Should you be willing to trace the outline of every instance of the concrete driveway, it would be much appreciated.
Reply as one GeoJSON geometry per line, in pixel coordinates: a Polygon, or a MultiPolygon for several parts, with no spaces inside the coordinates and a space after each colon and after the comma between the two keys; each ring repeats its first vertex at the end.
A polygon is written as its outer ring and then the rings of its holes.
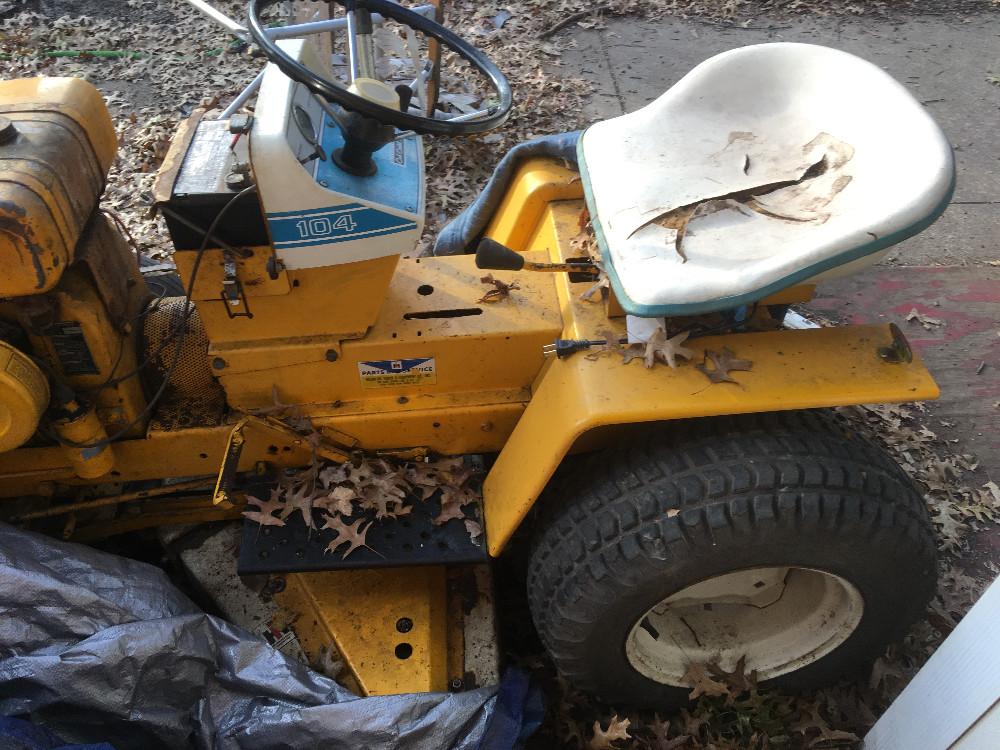
{"type": "MultiPolygon", "coordinates": [[[[868,19],[850,20],[819,17],[801,20],[755,18],[747,29],[690,20],[609,18],[605,30],[568,30],[576,46],[563,53],[562,64],[592,81],[595,89],[584,113],[589,121],[608,118],[639,108],[665,91],[695,65],[714,54],[743,45],[775,41],[795,41],[830,45],[856,54],[878,64],[906,85],[936,118],[954,145],[958,168],[957,189],[951,205],[939,221],[923,233],[900,244],[884,263],[859,275],[822,286],[811,308],[847,322],[893,321],[900,325],[942,386],[942,398],[930,406],[927,425],[961,452],[976,453],[981,463],[973,482],[1000,481],[1000,127],[1000,86],[989,81],[989,75],[1000,76],[1000,14],[982,14],[966,18],[914,17],[892,22],[868,19]],[[905,318],[913,308],[943,323],[926,328],[905,318]]],[[[1000,560],[1000,533],[988,532],[973,538],[973,557],[979,560],[1000,560]]]]}

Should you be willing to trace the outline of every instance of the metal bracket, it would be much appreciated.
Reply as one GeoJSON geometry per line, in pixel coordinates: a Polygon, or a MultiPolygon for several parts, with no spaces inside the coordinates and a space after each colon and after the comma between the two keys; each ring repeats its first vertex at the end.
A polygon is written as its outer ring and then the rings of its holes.
{"type": "Polygon", "coordinates": [[[227,442],[223,459],[218,476],[212,499],[213,505],[219,505],[225,503],[231,504],[231,495],[232,485],[236,477],[240,459],[245,442],[244,430],[250,418],[244,418],[236,423],[230,433],[227,442]]]}
{"type": "MultiPolygon", "coordinates": [[[[239,463],[246,440],[245,433],[246,428],[251,425],[268,431],[275,432],[299,442],[305,441],[306,437],[299,434],[294,429],[273,417],[260,417],[249,415],[239,420],[230,431],[213,495],[213,504],[218,505],[225,502],[231,502],[232,486],[238,473],[239,463]]],[[[351,449],[346,446],[335,445],[326,439],[321,439],[313,448],[317,456],[341,464],[351,458],[351,449]]]]}
{"type": "Polygon", "coordinates": [[[893,342],[889,345],[878,348],[878,356],[886,362],[892,364],[910,363],[913,359],[912,349],[901,330],[895,323],[890,323],[889,327],[893,342]]]}
{"type": "Polygon", "coordinates": [[[240,317],[253,318],[253,314],[249,307],[249,303],[242,284],[238,278],[236,261],[232,254],[227,251],[224,254],[224,276],[221,297],[225,305],[225,309],[229,318],[232,319],[240,317]]]}

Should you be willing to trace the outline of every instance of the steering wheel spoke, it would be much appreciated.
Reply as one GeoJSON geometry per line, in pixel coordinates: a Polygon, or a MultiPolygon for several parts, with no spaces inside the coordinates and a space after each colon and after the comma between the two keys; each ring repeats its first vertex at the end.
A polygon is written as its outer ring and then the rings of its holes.
{"type": "MultiPolygon", "coordinates": [[[[404,131],[425,134],[458,136],[484,132],[502,125],[509,116],[512,105],[512,94],[508,81],[497,67],[483,52],[436,21],[389,0],[336,0],[347,12],[349,56],[348,65],[350,88],[318,74],[284,52],[261,22],[261,12],[278,0],[250,0],[248,30],[255,43],[286,75],[310,89],[319,99],[347,110],[346,116],[336,120],[342,129],[352,126],[358,116],[404,131]],[[465,60],[489,82],[494,93],[485,99],[496,104],[456,117],[438,118],[430,98],[438,99],[431,80],[439,75],[439,70],[426,71],[420,63],[415,32],[423,33],[436,48],[447,48],[465,60]],[[396,21],[405,27],[406,39],[400,41],[404,55],[411,57],[417,77],[411,85],[413,105],[389,106],[391,97],[366,95],[364,82],[377,78],[371,13],[396,21]]],[[[374,91],[374,83],[369,83],[368,90],[374,91]]]]}

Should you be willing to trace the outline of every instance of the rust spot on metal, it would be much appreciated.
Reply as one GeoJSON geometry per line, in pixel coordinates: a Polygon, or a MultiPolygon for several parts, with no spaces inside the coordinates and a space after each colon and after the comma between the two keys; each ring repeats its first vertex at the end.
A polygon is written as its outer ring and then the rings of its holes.
{"type": "Polygon", "coordinates": [[[26,217],[26,209],[12,201],[0,200],[0,231],[11,235],[16,238],[12,244],[16,249],[19,244],[23,244],[31,255],[37,282],[36,288],[41,289],[45,288],[46,276],[41,257],[44,251],[33,239],[29,230],[25,223],[11,217],[26,217]]]}

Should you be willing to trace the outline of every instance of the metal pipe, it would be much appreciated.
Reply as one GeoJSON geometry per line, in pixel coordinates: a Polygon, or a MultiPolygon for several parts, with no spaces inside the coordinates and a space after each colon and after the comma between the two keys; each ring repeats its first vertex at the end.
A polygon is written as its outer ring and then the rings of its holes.
{"type": "Polygon", "coordinates": [[[27,513],[14,517],[12,521],[19,522],[68,514],[81,510],[85,510],[139,500],[143,500],[190,490],[207,488],[211,486],[213,480],[208,478],[167,485],[88,501],[78,502],[27,513]]]}
{"type": "Polygon", "coordinates": [[[261,70],[253,80],[226,108],[219,116],[218,119],[228,119],[240,109],[259,89],[264,76],[264,70],[261,70]]]}
{"type": "Polygon", "coordinates": [[[346,11],[348,55],[348,73],[351,84],[358,76],[357,24],[354,10],[350,9],[346,11]]]}
{"type": "Polygon", "coordinates": [[[223,27],[232,34],[240,38],[245,38],[247,32],[246,28],[227,16],[204,0],[185,0],[192,6],[223,27]]]}
{"type": "Polygon", "coordinates": [[[356,7],[353,12],[354,24],[353,38],[356,56],[355,61],[359,77],[373,79],[377,78],[373,37],[373,23],[371,14],[365,7],[356,7]]]}
{"type": "MultiPolygon", "coordinates": [[[[291,38],[345,29],[349,22],[343,18],[327,20],[310,22],[266,29],[268,35],[274,39],[280,39],[291,38]]],[[[242,39],[247,36],[247,29],[240,24],[212,6],[204,0],[185,0],[192,6],[223,27],[230,33],[242,39]]],[[[409,9],[426,17],[433,17],[435,12],[434,5],[421,5],[409,9]]],[[[373,24],[380,25],[386,20],[381,14],[375,13],[371,15],[373,24]]]]}
{"type": "Polygon", "coordinates": [[[475,119],[479,117],[491,114],[494,110],[492,107],[487,109],[480,110],[473,112],[452,117],[438,118],[436,119],[446,119],[452,122],[461,122],[475,119]]]}

